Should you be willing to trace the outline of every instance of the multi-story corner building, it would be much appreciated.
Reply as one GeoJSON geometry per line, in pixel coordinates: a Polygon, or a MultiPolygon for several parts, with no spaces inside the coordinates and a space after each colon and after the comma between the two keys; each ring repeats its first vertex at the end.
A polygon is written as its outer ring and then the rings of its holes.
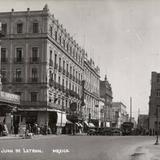
{"type": "MultiPolygon", "coordinates": [[[[51,14],[46,4],[43,10],[35,11],[31,11],[28,7],[27,11],[17,12],[13,10],[10,12],[0,12],[0,20],[2,23],[2,29],[5,34],[5,36],[2,41],[1,56],[2,77],[3,89],[8,92],[15,93],[21,96],[21,105],[19,109],[21,115],[21,119],[31,124],[36,122],[40,125],[48,125],[54,134],[56,128],[61,130],[61,128],[66,124],[66,114],[75,113],[74,118],[80,118],[82,89],[81,82],[83,78],[83,59],[84,51],[75,41],[61,24],[55,18],[53,14],[51,14]],[[70,104],[73,104],[72,110],[70,110],[70,104]]],[[[72,119],[72,115],[68,117],[72,119]]]]}
{"type": "Polygon", "coordinates": [[[92,59],[88,60],[87,58],[87,54],[85,54],[84,65],[84,96],[85,106],[83,108],[84,118],[87,122],[91,122],[96,126],[98,127],[99,125],[99,106],[100,90],[99,86],[100,82],[100,70],[98,66],[96,67],[93,60],[92,59]]]}
{"type": "Polygon", "coordinates": [[[105,99],[105,104],[104,113],[105,121],[105,125],[104,127],[108,126],[109,128],[112,124],[112,98],[113,100],[112,91],[111,84],[109,83],[106,76],[105,77],[103,82],[101,79],[100,84],[100,97],[105,99]]]}
{"type": "Polygon", "coordinates": [[[113,115],[112,120],[112,127],[120,128],[123,123],[128,121],[128,117],[126,109],[127,107],[121,102],[113,102],[112,105],[112,113],[113,111],[112,117],[113,115]]]}
{"type": "Polygon", "coordinates": [[[156,127],[160,128],[160,123],[159,123],[157,127],[157,115],[158,117],[158,121],[160,122],[160,115],[159,117],[160,109],[160,73],[154,72],[152,72],[151,79],[151,91],[149,101],[149,129],[152,130],[153,134],[157,129],[158,128],[156,127]]]}

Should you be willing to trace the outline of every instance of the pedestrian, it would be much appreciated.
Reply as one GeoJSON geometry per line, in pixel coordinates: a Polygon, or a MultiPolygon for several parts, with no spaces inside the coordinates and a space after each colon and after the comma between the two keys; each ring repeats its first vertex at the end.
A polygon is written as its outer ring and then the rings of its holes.
{"type": "Polygon", "coordinates": [[[0,136],[2,136],[3,132],[3,127],[1,122],[0,124],[0,136]]]}
{"type": "Polygon", "coordinates": [[[18,133],[19,129],[19,125],[20,124],[16,123],[14,125],[14,131],[15,137],[18,133]]]}

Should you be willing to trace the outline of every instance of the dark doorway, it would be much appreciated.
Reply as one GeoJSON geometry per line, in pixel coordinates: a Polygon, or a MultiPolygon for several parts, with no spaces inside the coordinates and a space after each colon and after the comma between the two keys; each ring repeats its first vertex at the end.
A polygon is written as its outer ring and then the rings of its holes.
{"type": "Polygon", "coordinates": [[[57,126],[56,128],[57,118],[57,113],[55,112],[49,112],[49,123],[48,124],[51,129],[52,133],[55,134],[56,134],[57,126]]]}

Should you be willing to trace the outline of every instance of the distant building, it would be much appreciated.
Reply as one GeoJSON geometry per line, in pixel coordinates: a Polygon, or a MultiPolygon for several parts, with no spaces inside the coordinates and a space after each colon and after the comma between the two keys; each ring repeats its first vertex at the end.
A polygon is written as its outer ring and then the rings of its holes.
{"type": "Polygon", "coordinates": [[[94,61],[92,59],[88,60],[87,54],[85,54],[84,63],[84,96],[85,106],[83,106],[83,111],[84,119],[88,122],[92,123],[97,127],[99,127],[99,107],[100,89],[99,85],[100,83],[100,70],[98,66],[95,66],[94,61]]]}
{"type": "Polygon", "coordinates": [[[141,130],[148,130],[149,128],[149,116],[144,114],[140,114],[138,117],[138,119],[137,128],[141,130]]]}
{"type": "Polygon", "coordinates": [[[160,111],[160,73],[154,72],[152,72],[151,79],[151,90],[149,100],[149,129],[152,129],[152,131],[155,131],[157,127],[157,117],[156,117],[158,113],[159,118],[158,120],[159,122],[158,126],[160,129],[160,113],[159,115],[160,111]]]}
{"type": "Polygon", "coordinates": [[[113,112],[112,117],[113,115],[112,120],[112,127],[120,128],[123,123],[128,121],[128,117],[126,109],[127,107],[121,102],[113,102],[112,105],[112,114],[113,112]]]}
{"type": "Polygon", "coordinates": [[[107,77],[106,75],[103,81],[102,79],[100,82],[100,97],[105,99],[105,103],[104,114],[104,118],[105,116],[104,120],[106,123],[107,125],[109,122],[110,127],[112,124],[112,98],[113,100],[112,91],[111,84],[108,82],[107,77]]]}

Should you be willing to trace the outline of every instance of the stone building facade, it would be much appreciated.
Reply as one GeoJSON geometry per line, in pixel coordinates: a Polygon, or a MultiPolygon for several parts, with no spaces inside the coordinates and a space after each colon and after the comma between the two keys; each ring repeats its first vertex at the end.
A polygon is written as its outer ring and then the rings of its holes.
{"type": "Polygon", "coordinates": [[[123,123],[128,121],[128,117],[126,109],[128,108],[121,102],[113,102],[112,105],[112,114],[113,112],[112,117],[112,127],[119,128],[121,128],[121,126],[123,123]]]}
{"type": "Polygon", "coordinates": [[[21,96],[21,103],[19,112],[21,112],[25,122],[32,123],[37,123],[40,125],[46,125],[50,127],[53,133],[57,130],[57,132],[61,132],[62,127],[64,127],[66,120],[66,114],[70,115],[72,111],[70,109],[70,104],[74,103],[76,107],[74,113],[77,119],[82,119],[82,113],[81,103],[82,93],[82,87],[81,83],[83,79],[84,51],[75,41],[66,30],[50,12],[46,4],[43,10],[35,11],[30,11],[29,7],[27,11],[17,12],[13,10],[10,12],[0,12],[0,20],[2,23],[2,29],[5,34],[5,36],[2,41],[1,56],[2,77],[3,89],[8,92],[17,94],[21,96]]]}
{"type": "Polygon", "coordinates": [[[149,129],[153,130],[151,131],[156,131],[157,127],[157,115],[158,117],[158,127],[160,130],[160,73],[154,72],[152,72],[151,79],[151,90],[149,100],[149,129]]]}
{"type": "Polygon", "coordinates": [[[106,75],[104,79],[105,80],[100,80],[100,97],[105,99],[105,105],[104,112],[105,122],[103,127],[111,127],[112,125],[112,98],[113,100],[112,91],[111,84],[108,82],[107,77],[106,75]]]}

